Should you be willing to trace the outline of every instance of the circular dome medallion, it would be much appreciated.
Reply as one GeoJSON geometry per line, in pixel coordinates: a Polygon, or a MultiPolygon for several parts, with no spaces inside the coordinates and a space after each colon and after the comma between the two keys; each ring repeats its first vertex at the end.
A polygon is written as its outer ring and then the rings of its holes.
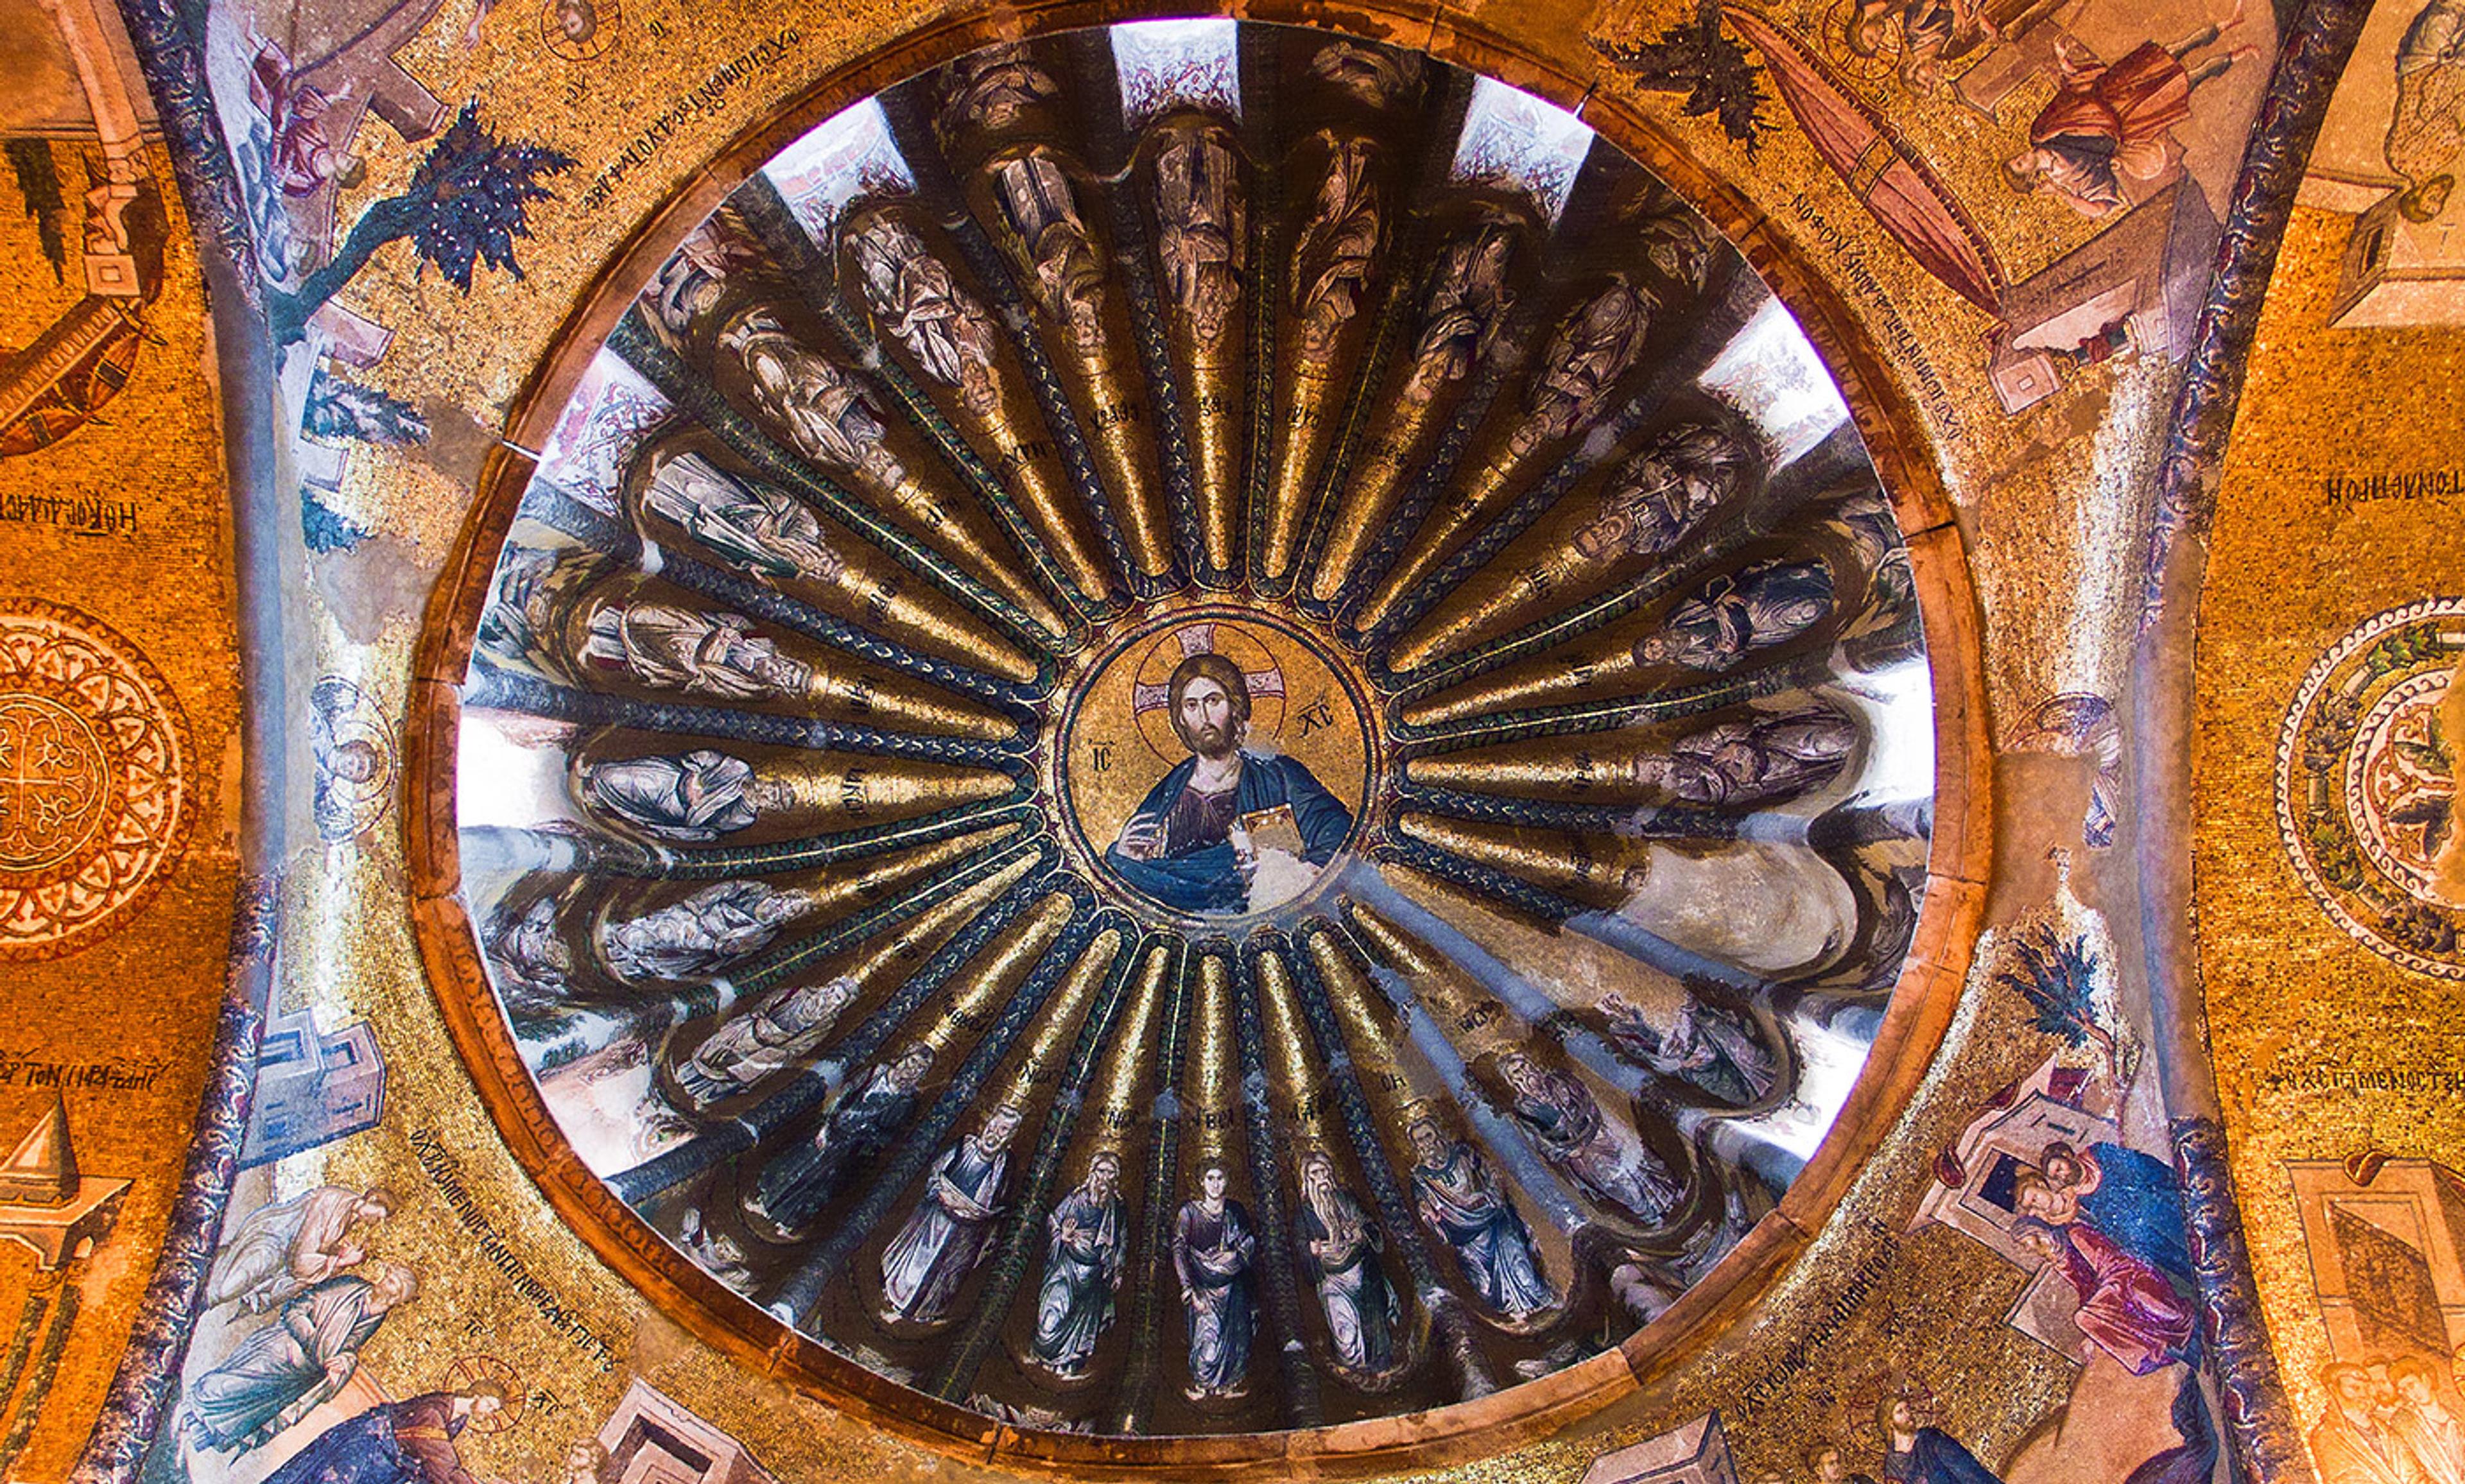
{"type": "MultiPolygon", "coordinates": [[[[1937,738],[1918,561],[1827,370],[1756,273],[1666,185],[1571,115],[1415,53],[1299,29],[1201,20],[1067,32],[965,55],[831,116],[768,161],[675,243],[612,329],[560,353],[536,474],[474,528],[501,533],[456,701],[454,847],[414,831],[412,857],[460,890],[478,944],[431,943],[499,1117],[564,1143],[533,1169],[567,1219],[690,1324],[754,1343],[802,1382],[941,1443],[1050,1466],[1271,1468],[1299,1428],[1325,1467],[1402,1466],[1387,1419],[1411,1416],[1417,1459],[1562,1414],[1568,1387],[1522,1384],[1591,1362],[1605,1402],[1673,1332],[1653,1322],[1697,1286],[1736,1283],[1784,1244],[1740,1245],[1800,1182],[1827,1192],[1882,1126],[1832,1129],[1860,1088],[1916,1084],[1866,1060],[1885,1030],[1928,897],[1937,738]]],[[[1916,977],[1954,991],[1957,943],[1916,977]]]]}
{"type": "Polygon", "coordinates": [[[1263,609],[1208,603],[1138,624],[1108,644],[1066,698],[1058,755],[1064,760],[1054,797],[1072,844],[1087,858],[1093,877],[1118,888],[1144,912],[1201,919],[1268,913],[1308,897],[1351,844],[1373,790],[1371,764],[1380,746],[1357,665],[1305,625],[1263,609]]]}
{"type": "Polygon", "coordinates": [[[2465,833],[2456,825],[2454,739],[2465,734],[2465,692],[2453,683],[2465,645],[2465,599],[2434,596],[2378,613],[2358,625],[2313,664],[2288,708],[2277,749],[2277,805],[2282,841],[2306,886],[2334,921],[2357,941],[2419,973],[2465,980],[2465,833]]]}
{"type": "Polygon", "coordinates": [[[128,641],[97,620],[72,609],[20,599],[0,608],[0,959],[43,960],[72,952],[121,914],[142,905],[185,840],[188,742],[184,721],[164,677],[128,641]]]}

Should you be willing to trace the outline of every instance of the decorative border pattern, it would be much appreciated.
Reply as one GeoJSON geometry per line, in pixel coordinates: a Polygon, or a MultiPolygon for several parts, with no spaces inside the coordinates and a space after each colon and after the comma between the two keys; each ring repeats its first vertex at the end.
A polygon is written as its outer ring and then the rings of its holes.
{"type": "Polygon", "coordinates": [[[2385,712],[2393,687],[2454,669],[2465,649],[2452,648],[2439,634],[2417,631],[2434,625],[2453,630],[2465,618],[2465,597],[2430,597],[2375,614],[2353,629],[2316,661],[2298,687],[2281,726],[2276,755],[2276,804],[2280,838],[2297,873],[2323,911],[2349,937],[2409,969],[2441,979],[2465,980],[2465,941],[2459,941],[2459,912],[2429,901],[2390,874],[2360,838],[2352,779],[2359,750],[2370,740],[2362,725],[2385,712]],[[2355,908],[2374,898],[2385,898],[2382,920],[2366,922],[2355,908]],[[2400,915],[2414,936],[2409,943],[2393,936],[2400,915]]]}

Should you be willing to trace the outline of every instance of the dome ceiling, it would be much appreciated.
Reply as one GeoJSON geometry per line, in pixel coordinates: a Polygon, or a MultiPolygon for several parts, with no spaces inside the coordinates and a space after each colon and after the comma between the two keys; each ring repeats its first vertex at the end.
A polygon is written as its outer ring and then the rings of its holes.
{"type": "Polygon", "coordinates": [[[1546,103],[1409,53],[1229,20],[1122,26],[977,53],[837,114],[756,171],[658,270],[588,366],[508,528],[464,684],[455,788],[463,887],[494,994],[489,1033],[520,1055],[568,1155],[661,1244],[650,1261],[707,1321],[758,1339],[781,1324],[865,1372],[1026,1429],[1119,1434],[1251,1433],[1416,1412],[1506,1390],[1624,1342],[1710,1273],[1805,1171],[1859,1079],[1917,924],[1932,815],[1933,708],[1909,552],[1838,393],[1793,321],[1721,236],[1635,162],[1546,103]]]}

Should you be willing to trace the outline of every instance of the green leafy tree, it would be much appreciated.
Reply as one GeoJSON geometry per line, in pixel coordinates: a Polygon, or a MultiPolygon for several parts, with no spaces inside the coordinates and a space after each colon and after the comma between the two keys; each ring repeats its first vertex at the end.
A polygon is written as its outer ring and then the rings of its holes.
{"type": "Polygon", "coordinates": [[[334,258],[308,275],[296,292],[270,295],[269,315],[278,345],[301,340],[309,318],[367,265],[380,247],[408,237],[415,249],[418,274],[433,264],[458,289],[468,294],[479,264],[522,277],[516,255],[516,239],[531,236],[526,211],[532,203],[553,197],[541,179],[571,170],[579,162],[550,146],[500,140],[479,122],[474,99],[430,148],[404,193],[375,202],[354,224],[334,258]]]}

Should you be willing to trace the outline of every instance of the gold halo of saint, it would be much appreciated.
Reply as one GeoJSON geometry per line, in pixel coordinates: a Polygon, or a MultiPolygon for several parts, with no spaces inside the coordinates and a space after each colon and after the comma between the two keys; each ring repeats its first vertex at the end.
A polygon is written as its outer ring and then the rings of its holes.
{"type": "Polygon", "coordinates": [[[1217,612],[1180,616],[1133,635],[1099,664],[1070,708],[1062,763],[1064,808],[1103,875],[1145,902],[1185,917],[1237,917],[1272,911],[1310,893],[1349,846],[1367,796],[1372,747],[1358,689],[1321,647],[1264,616],[1217,612]]]}

